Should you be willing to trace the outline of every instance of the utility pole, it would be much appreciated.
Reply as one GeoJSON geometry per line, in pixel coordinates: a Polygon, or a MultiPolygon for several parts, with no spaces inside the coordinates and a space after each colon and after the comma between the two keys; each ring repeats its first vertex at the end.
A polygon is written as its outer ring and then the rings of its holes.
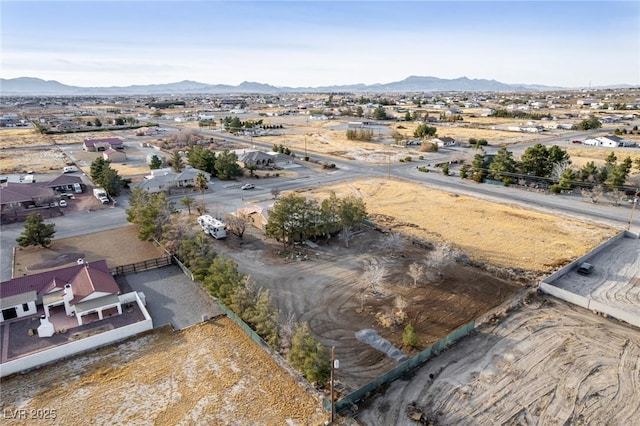
{"type": "Polygon", "coordinates": [[[308,155],[307,154],[307,149],[306,136],[304,138],[304,142],[305,156],[305,160],[308,155]]]}
{"type": "Polygon", "coordinates": [[[633,218],[635,210],[637,204],[640,200],[639,196],[640,194],[640,190],[637,190],[632,201],[632,207],[631,211],[628,225],[627,230],[631,231],[632,221],[633,223],[633,218]]]}
{"type": "Polygon", "coordinates": [[[335,353],[335,346],[332,346],[331,351],[331,359],[330,382],[330,390],[331,412],[331,424],[333,424],[335,418],[335,414],[334,391],[334,375],[335,353]]]}
{"type": "Polygon", "coordinates": [[[390,171],[391,169],[390,154],[388,154],[388,180],[390,180],[390,171]]]}

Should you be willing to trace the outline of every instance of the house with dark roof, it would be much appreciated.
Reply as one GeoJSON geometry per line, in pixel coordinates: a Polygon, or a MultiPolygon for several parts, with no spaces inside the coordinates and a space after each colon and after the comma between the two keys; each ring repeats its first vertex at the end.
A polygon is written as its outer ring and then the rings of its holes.
{"type": "Polygon", "coordinates": [[[88,139],[84,140],[83,145],[83,150],[88,152],[105,151],[110,148],[113,149],[124,149],[124,145],[122,140],[118,138],[105,138],[103,139],[88,139]]]}
{"type": "Polygon", "coordinates": [[[56,195],[53,189],[45,186],[39,183],[20,183],[6,182],[0,185],[0,214],[4,215],[14,213],[18,210],[39,206],[47,205],[55,200],[56,195]]]}
{"type": "Polygon", "coordinates": [[[59,192],[74,191],[75,185],[82,185],[82,180],[79,176],[75,176],[63,174],[57,177],[50,181],[46,182],[40,183],[40,185],[46,188],[50,188],[54,190],[59,192]]]}
{"type": "Polygon", "coordinates": [[[122,314],[122,307],[119,297],[120,291],[119,287],[110,273],[106,261],[102,260],[89,263],[85,263],[79,260],[77,265],[16,278],[0,283],[0,322],[22,317],[33,315],[37,312],[37,305],[43,305],[46,318],[50,316],[50,310],[58,306],[63,306],[67,316],[75,316],[79,326],[83,325],[83,317],[92,314],[96,314],[99,320],[103,320],[105,312],[122,314]]]}

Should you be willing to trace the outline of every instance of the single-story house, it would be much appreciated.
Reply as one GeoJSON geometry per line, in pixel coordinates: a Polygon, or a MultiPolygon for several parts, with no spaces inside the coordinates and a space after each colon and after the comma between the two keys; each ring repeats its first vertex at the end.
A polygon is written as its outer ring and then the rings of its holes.
{"type": "Polygon", "coordinates": [[[126,161],[127,158],[125,153],[123,151],[119,150],[115,150],[111,148],[107,148],[102,154],[104,160],[107,160],[113,163],[117,163],[126,161]]]}
{"type": "Polygon", "coordinates": [[[628,147],[636,145],[633,141],[627,140],[614,135],[615,136],[606,136],[586,139],[583,143],[586,145],[608,147],[628,147]]]}
{"type": "Polygon", "coordinates": [[[272,157],[273,161],[274,164],[279,167],[283,167],[292,163],[293,163],[293,157],[289,155],[283,153],[273,152],[269,152],[268,155],[272,157]]]}
{"type": "Polygon", "coordinates": [[[6,182],[0,185],[0,210],[4,216],[10,212],[14,212],[18,209],[24,209],[35,206],[45,205],[50,203],[55,200],[56,194],[52,188],[42,186],[42,184],[38,183],[28,184],[30,183],[20,183],[6,182]]]}
{"type": "Polygon", "coordinates": [[[84,140],[83,145],[83,150],[88,152],[105,151],[110,148],[115,149],[124,149],[124,145],[122,140],[118,138],[106,138],[104,139],[88,139],[84,140]]]}
{"type": "Polygon", "coordinates": [[[260,168],[272,166],[274,162],[274,157],[268,154],[261,151],[255,151],[247,151],[242,153],[238,155],[238,163],[241,167],[245,167],[256,166],[260,168]]]}
{"type": "Polygon", "coordinates": [[[67,316],[75,316],[79,325],[83,325],[83,317],[92,314],[97,314],[98,319],[103,319],[105,312],[122,314],[122,306],[119,298],[120,290],[114,279],[111,275],[105,260],[84,263],[79,260],[77,265],[16,278],[0,283],[0,322],[36,314],[38,304],[43,306],[46,317],[50,317],[50,309],[63,305],[67,316]]]}
{"type": "Polygon", "coordinates": [[[196,178],[200,172],[206,176],[208,182],[212,179],[209,173],[188,166],[180,173],[173,172],[171,168],[165,168],[152,170],[150,175],[145,176],[144,180],[136,182],[132,182],[130,185],[131,188],[140,188],[150,193],[166,192],[175,188],[194,187],[196,178]]]}
{"type": "Polygon", "coordinates": [[[48,182],[45,182],[38,184],[44,187],[53,189],[54,191],[65,192],[69,191],[73,192],[75,184],[82,184],[82,179],[78,176],[63,174],[52,180],[48,182]]]}
{"type": "Polygon", "coordinates": [[[251,225],[262,231],[266,233],[266,227],[268,222],[269,212],[273,207],[273,204],[262,206],[257,204],[253,204],[237,210],[238,216],[246,221],[251,225]]]}

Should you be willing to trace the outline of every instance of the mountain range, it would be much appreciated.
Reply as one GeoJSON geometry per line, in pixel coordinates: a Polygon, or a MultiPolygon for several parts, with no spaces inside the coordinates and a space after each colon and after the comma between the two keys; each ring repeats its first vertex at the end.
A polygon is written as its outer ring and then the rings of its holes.
{"type": "MultiPolygon", "coordinates": [[[[150,95],[173,94],[236,94],[259,93],[271,94],[286,93],[319,93],[338,92],[361,93],[443,92],[463,91],[468,92],[515,92],[561,90],[565,88],[539,85],[511,84],[502,83],[496,80],[460,78],[448,79],[426,76],[411,76],[403,80],[389,83],[368,85],[364,84],[342,85],[315,87],[278,87],[267,84],[252,82],[244,82],[236,86],[220,84],[208,84],[187,80],[175,83],[142,85],[99,87],[82,87],[66,85],[54,80],[46,81],[38,78],[24,77],[9,79],[0,78],[0,96],[53,96],[57,95],[70,96],[101,95],[150,95]]],[[[622,85],[617,87],[631,87],[622,85]]]]}

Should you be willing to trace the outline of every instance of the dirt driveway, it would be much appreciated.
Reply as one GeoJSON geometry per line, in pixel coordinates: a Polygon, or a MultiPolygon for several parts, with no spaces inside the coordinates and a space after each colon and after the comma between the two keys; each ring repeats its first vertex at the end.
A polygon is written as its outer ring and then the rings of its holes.
{"type": "Polygon", "coordinates": [[[520,289],[518,285],[501,280],[471,267],[455,264],[445,269],[442,276],[433,282],[423,278],[415,288],[412,279],[407,273],[409,264],[423,261],[427,255],[427,249],[407,244],[392,257],[375,248],[384,234],[369,229],[356,237],[348,250],[337,239],[314,249],[300,249],[300,259],[286,260],[277,254],[282,250],[282,245],[262,238],[251,230],[240,249],[233,237],[223,241],[215,241],[216,248],[235,260],[243,273],[249,274],[261,286],[269,289],[284,321],[292,315],[296,321],[307,321],[315,335],[328,347],[334,346],[341,366],[336,379],[347,388],[353,389],[363,385],[397,365],[396,361],[357,339],[355,333],[364,329],[374,329],[410,357],[418,350],[402,347],[403,324],[410,323],[416,328],[420,348],[438,340],[456,328],[499,304],[520,289]],[[371,264],[380,264],[389,272],[375,293],[361,278],[366,267],[371,264]],[[386,314],[397,318],[398,305],[402,305],[406,318],[403,323],[384,328],[377,319],[378,314],[386,314]]]}
{"type": "Polygon", "coordinates": [[[68,238],[54,239],[50,247],[45,249],[38,247],[17,248],[15,252],[14,265],[14,277],[33,274],[75,264],[78,258],[82,258],[88,262],[105,259],[110,268],[161,257],[165,254],[157,247],[150,242],[140,241],[137,237],[137,230],[135,226],[131,225],[113,230],[94,233],[68,238]]]}

